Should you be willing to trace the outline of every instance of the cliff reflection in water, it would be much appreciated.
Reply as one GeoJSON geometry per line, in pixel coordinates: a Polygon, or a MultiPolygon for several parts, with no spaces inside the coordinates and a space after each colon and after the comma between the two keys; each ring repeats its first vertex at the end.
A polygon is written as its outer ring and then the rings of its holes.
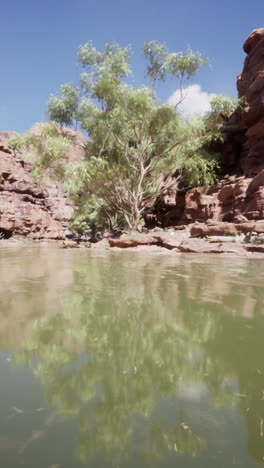
{"type": "MultiPolygon", "coordinates": [[[[204,424],[202,408],[197,418],[192,418],[188,395],[198,391],[202,406],[204,397],[215,408],[237,407],[245,421],[248,433],[248,452],[259,463],[264,463],[264,381],[263,338],[264,326],[262,285],[264,276],[256,263],[243,259],[232,265],[232,259],[202,262],[196,258],[149,257],[143,258],[127,254],[111,255],[106,259],[83,255],[68,255],[68,261],[72,264],[73,278],[65,290],[65,296],[59,313],[41,317],[35,322],[26,344],[18,355],[22,362],[33,363],[38,358],[37,373],[42,382],[49,402],[63,418],[77,417],[79,428],[77,448],[80,459],[90,461],[99,454],[117,464],[131,454],[134,446],[150,465],[173,454],[187,453],[194,456],[204,453],[210,445],[204,424]],[[163,401],[169,402],[172,417],[163,417],[159,408],[163,401]]],[[[217,428],[217,420],[206,423],[217,428]]]]}

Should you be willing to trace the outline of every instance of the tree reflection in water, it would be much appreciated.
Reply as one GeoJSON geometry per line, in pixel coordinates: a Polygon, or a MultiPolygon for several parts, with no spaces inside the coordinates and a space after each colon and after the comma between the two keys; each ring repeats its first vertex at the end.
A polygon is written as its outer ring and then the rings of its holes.
{"type": "Polygon", "coordinates": [[[243,310],[243,300],[247,300],[247,294],[241,295],[241,283],[233,284],[229,292],[215,303],[203,297],[203,292],[212,280],[212,271],[204,269],[203,276],[194,274],[173,278],[173,269],[163,270],[156,269],[154,277],[147,268],[138,268],[137,275],[120,263],[105,265],[100,273],[100,262],[94,262],[88,268],[83,264],[77,269],[75,281],[67,295],[62,311],[53,317],[43,318],[36,322],[29,340],[18,357],[24,362],[32,363],[38,357],[37,373],[43,383],[49,402],[63,418],[77,417],[79,422],[78,453],[82,460],[91,460],[99,453],[116,464],[128,455],[139,424],[141,425],[142,440],[139,446],[147,461],[162,460],[169,452],[186,453],[196,456],[206,448],[207,444],[202,428],[192,426],[184,421],[188,402],[178,397],[179,388],[202,384],[215,405],[239,405],[242,414],[246,420],[249,434],[248,450],[258,462],[263,462],[264,452],[263,426],[264,412],[264,367],[262,358],[264,322],[261,312],[262,296],[258,287],[250,289],[250,294],[253,299],[254,307],[249,317],[239,316],[239,310],[243,310]],[[173,398],[177,416],[173,423],[153,417],[159,398],[173,398]]]}

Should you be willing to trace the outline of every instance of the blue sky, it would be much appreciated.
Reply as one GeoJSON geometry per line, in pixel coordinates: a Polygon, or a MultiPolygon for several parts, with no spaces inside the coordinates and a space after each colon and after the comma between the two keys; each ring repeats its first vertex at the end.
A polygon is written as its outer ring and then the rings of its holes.
{"type": "MultiPolygon", "coordinates": [[[[77,83],[79,74],[76,52],[80,45],[90,40],[99,48],[109,41],[117,41],[124,45],[130,44],[134,48],[133,63],[135,85],[142,84],[144,80],[144,61],[140,51],[144,41],[155,39],[166,43],[171,50],[185,50],[189,46],[204,53],[210,59],[211,67],[201,71],[193,81],[206,93],[222,93],[236,95],[236,77],[241,71],[245,55],[242,49],[243,42],[254,28],[264,27],[264,0],[256,0],[249,2],[245,0],[77,0],[15,0],[3,1],[1,2],[0,55],[1,68],[0,75],[0,130],[26,131],[36,122],[46,119],[46,108],[50,94],[57,92],[60,84],[66,82],[77,83]]],[[[158,88],[161,99],[165,101],[177,90],[177,82],[169,81],[158,88]]]]}

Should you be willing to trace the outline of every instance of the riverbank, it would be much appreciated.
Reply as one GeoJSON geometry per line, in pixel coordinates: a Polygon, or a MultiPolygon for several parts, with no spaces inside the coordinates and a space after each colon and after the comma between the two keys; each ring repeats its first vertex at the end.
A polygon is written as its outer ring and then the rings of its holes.
{"type": "Polygon", "coordinates": [[[118,250],[126,249],[133,250],[155,250],[159,249],[168,251],[174,254],[188,253],[199,254],[213,254],[237,256],[264,258],[264,223],[254,223],[250,226],[243,223],[239,225],[235,225],[231,223],[216,223],[211,225],[199,223],[187,226],[184,226],[180,229],[159,230],[155,229],[151,231],[142,233],[125,233],[116,238],[110,237],[95,244],[96,248],[102,247],[118,250]]]}
{"type": "Polygon", "coordinates": [[[256,258],[264,258],[264,221],[248,223],[217,223],[211,222],[203,223],[199,223],[167,229],[156,228],[151,230],[144,230],[140,233],[136,231],[124,232],[118,235],[112,233],[106,233],[100,241],[94,242],[94,238],[87,239],[77,238],[56,241],[38,240],[33,240],[21,237],[13,237],[9,239],[1,239],[0,245],[13,245],[17,243],[24,245],[32,244],[49,246],[54,245],[64,249],[83,249],[121,251],[139,251],[151,253],[169,253],[173,255],[185,253],[200,254],[212,254],[228,256],[256,258]]]}

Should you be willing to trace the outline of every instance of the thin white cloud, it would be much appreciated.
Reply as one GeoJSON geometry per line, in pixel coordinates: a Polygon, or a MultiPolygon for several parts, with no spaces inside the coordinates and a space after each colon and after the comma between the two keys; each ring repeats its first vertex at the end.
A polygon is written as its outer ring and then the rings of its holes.
{"type": "MultiPolygon", "coordinates": [[[[216,95],[213,93],[209,93],[205,91],[202,91],[200,84],[194,84],[187,87],[183,90],[185,96],[183,100],[178,107],[179,112],[186,116],[192,117],[198,114],[203,115],[210,110],[211,106],[210,105],[211,99],[216,95]]],[[[168,103],[172,105],[176,105],[180,101],[181,97],[180,90],[178,89],[168,98],[168,103]]]]}

